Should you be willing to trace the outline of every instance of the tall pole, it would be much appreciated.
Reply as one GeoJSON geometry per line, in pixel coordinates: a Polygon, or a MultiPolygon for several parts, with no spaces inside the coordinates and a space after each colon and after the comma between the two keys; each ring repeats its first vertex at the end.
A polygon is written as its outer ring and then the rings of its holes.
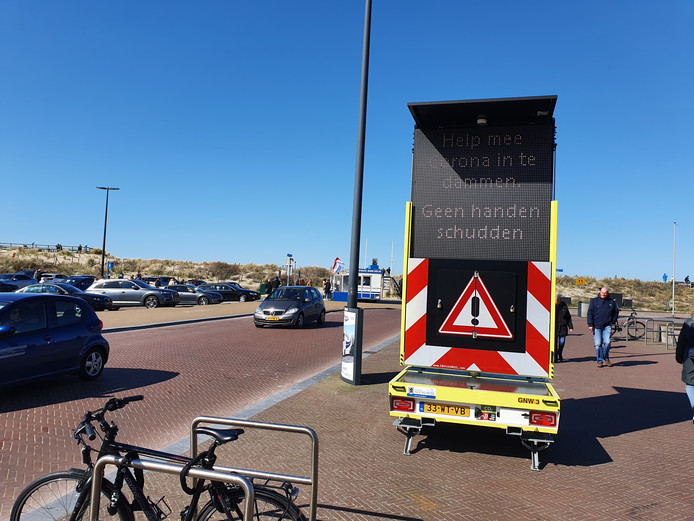
{"type": "Polygon", "coordinates": [[[675,251],[677,247],[677,221],[674,221],[672,228],[673,229],[672,236],[672,316],[675,317],[675,251]]]}
{"type": "Polygon", "coordinates": [[[358,287],[360,238],[362,202],[364,158],[367,99],[368,87],[368,80],[370,41],[371,9],[371,0],[366,0],[361,79],[361,87],[357,151],[354,191],[352,228],[348,294],[348,308],[357,308],[358,287]]]}
{"type": "Polygon", "coordinates": [[[106,197],[105,214],[104,225],[103,242],[102,246],[101,267],[101,278],[104,278],[104,269],[106,246],[106,238],[107,224],[108,208],[109,192],[113,190],[120,190],[119,188],[111,187],[104,187],[98,186],[95,188],[106,191],[106,197]]]}

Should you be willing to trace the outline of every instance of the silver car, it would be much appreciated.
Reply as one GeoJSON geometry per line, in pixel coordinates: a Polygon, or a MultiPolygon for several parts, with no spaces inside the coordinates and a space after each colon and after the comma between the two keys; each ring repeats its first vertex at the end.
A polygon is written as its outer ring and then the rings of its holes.
{"type": "Polygon", "coordinates": [[[148,308],[154,308],[160,306],[174,306],[178,304],[180,300],[179,294],[175,291],[162,288],[154,288],[145,283],[140,280],[116,279],[99,280],[92,285],[86,290],[90,293],[98,293],[107,295],[113,300],[113,309],[126,306],[135,306],[142,305],[148,308]]]}
{"type": "Polygon", "coordinates": [[[304,286],[287,286],[275,289],[258,307],[254,314],[254,325],[259,328],[265,325],[287,325],[292,327],[301,328],[308,322],[315,320],[319,325],[324,323],[326,311],[323,299],[316,288],[304,286]]]}
{"type": "Polygon", "coordinates": [[[195,285],[176,284],[166,286],[166,289],[174,290],[179,294],[180,300],[180,304],[196,304],[200,305],[215,304],[222,302],[222,295],[218,293],[197,288],[195,285]]]}

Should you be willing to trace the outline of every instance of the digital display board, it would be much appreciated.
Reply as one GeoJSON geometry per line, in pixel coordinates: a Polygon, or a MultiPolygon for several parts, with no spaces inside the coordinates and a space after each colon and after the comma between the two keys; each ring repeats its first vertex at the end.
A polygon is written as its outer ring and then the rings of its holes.
{"type": "Polygon", "coordinates": [[[551,202],[553,195],[554,120],[549,124],[485,127],[415,128],[415,139],[412,184],[412,256],[425,258],[532,261],[548,261],[550,256],[551,202]]]}

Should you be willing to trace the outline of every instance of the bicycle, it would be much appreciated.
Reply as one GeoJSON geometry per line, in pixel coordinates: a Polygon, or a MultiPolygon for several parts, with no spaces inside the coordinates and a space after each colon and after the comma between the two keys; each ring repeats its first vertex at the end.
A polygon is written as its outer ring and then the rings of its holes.
{"type": "Polygon", "coordinates": [[[621,322],[613,324],[611,332],[611,337],[614,337],[617,332],[622,332],[626,327],[626,334],[629,339],[635,340],[643,338],[645,334],[646,328],[644,323],[636,319],[637,312],[632,311],[630,315],[621,322]]]}
{"type": "MultiPolygon", "coordinates": [[[[118,429],[115,423],[106,421],[105,413],[123,408],[130,402],[142,400],[143,396],[137,395],[120,399],[113,398],[107,401],[103,408],[95,412],[87,411],[73,434],[80,448],[86,469],[74,469],[48,474],[33,481],[18,495],[11,512],[10,521],[49,520],[79,521],[88,518],[94,466],[91,454],[121,456],[126,461],[138,459],[140,454],[161,460],[184,464],[180,477],[182,489],[192,496],[190,502],[180,513],[182,521],[241,520],[245,509],[244,492],[239,485],[198,479],[193,487],[188,487],[186,480],[189,470],[194,467],[211,470],[216,460],[215,448],[235,440],[243,433],[243,429],[197,427],[194,433],[210,436],[213,440],[209,448],[193,459],[178,455],[122,443],[116,441],[118,429]],[[99,449],[93,448],[86,440],[93,441],[98,437],[92,422],[97,423],[103,435],[99,434],[101,445],[99,449]],[[208,492],[210,498],[199,511],[197,507],[204,492],[208,492]]],[[[134,521],[134,512],[141,511],[148,521],[161,521],[173,513],[163,497],[156,502],[144,493],[144,472],[139,469],[132,470],[126,465],[119,465],[114,482],[103,478],[98,520],[104,521],[134,521]],[[128,500],[122,492],[123,483],[127,485],[134,499],[128,500]]],[[[270,520],[305,521],[305,518],[294,502],[300,490],[287,481],[272,485],[269,479],[260,484],[252,481],[255,495],[253,520],[270,520]]]]}

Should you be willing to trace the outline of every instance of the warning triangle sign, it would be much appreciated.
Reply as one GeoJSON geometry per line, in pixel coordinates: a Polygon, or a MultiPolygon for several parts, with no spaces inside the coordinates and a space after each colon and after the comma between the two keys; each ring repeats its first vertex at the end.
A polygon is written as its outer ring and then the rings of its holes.
{"type": "Polygon", "coordinates": [[[471,336],[475,338],[479,337],[511,339],[513,336],[477,271],[471,279],[439,329],[439,333],[471,336]]]}

